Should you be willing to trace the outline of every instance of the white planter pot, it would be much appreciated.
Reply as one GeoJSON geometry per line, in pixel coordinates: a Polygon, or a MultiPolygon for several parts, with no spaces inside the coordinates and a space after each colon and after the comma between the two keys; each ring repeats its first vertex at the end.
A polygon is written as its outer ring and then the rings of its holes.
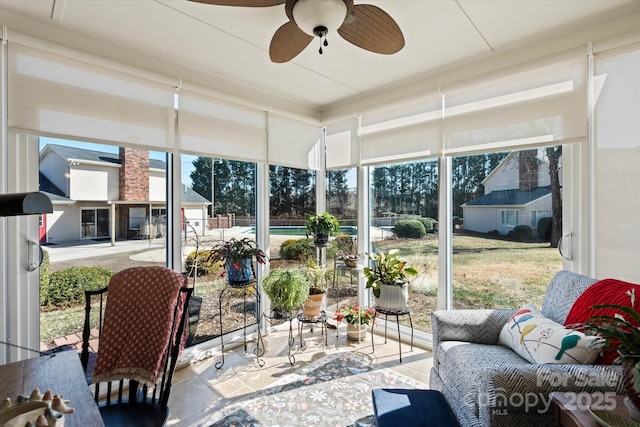
{"type": "Polygon", "coordinates": [[[353,324],[347,323],[347,339],[355,341],[361,341],[366,338],[367,330],[368,325],[364,324],[359,325],[357,324],[353,324]]]}
{"type": "Polygon", "coordinates": [[[382,284],[380,287],[380,296],[376,300],[376,305],[380,308],[389,311],[401,311],[408,305],[408,283],[406,283],[402,286],[394,286],[382,284]]]}

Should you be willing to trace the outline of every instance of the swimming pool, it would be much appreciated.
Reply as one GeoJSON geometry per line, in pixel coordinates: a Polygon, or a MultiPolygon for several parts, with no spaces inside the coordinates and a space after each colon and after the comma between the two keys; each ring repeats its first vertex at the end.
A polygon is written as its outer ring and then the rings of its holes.
{"type": "MultiPolygon", "coordinates": [[[[302,226],[271,226],[270,229],[270,234],[273,235],[300,236],[306,236],[306,227],[302,226]]],[[[338,234],[346,234],[354,236],[357,235],[357,227],[353,226],[340,226],[339,229],[338,234]]],[[[255,234],[255,227],[251,227],[244,233],[251,234],[255,234]]]]}

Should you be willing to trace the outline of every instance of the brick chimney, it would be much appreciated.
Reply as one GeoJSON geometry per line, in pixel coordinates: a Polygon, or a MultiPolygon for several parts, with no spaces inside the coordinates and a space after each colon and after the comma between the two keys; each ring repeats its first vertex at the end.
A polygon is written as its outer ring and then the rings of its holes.
{"type": "Polygon", "coordinates": [[[120,147],[119,152],[119,157],[122,164],[119,175],[119,199],[123,201],[149,201],[149,154],[147,150],[141,150],[132,148],[120,147]]]}
{"type": "Polygon", "coordinates": [[[522,191],[528,191],[538,187],[538,161],[536,156],[537,150],[525,150],[519,152],[519,189],[522,191]]]}

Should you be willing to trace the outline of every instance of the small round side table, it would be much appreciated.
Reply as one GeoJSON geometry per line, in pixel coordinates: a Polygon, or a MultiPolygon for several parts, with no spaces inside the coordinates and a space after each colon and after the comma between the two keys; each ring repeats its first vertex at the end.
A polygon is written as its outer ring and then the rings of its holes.
{"type": "Polygon", "coordinates": [[[372,341],[372,352],[375,352],[374,333],[375,321],[378,314],[385,314],[385,345],[387,341],[387,332],[388,316],[391,315],[396,317],[396,322],[398,334],[399,354],[399,359],[402,363],[402,343],[401,339],[399,317],[406,315],[410,318],[409,319],[411,331],[411,350],[413,350],[413,337],[414,331],[409,307],[407,306],[402,309],[403,310],[395,311],[387,310],[376,306],[374,307],[375,311],[373,321],[371,329],[372,341]]]}

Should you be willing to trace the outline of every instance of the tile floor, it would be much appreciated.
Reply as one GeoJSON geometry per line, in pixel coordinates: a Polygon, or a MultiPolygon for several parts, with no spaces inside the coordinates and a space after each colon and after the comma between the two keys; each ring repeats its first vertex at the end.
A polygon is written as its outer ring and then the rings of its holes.
{"type": "Polygon", "coordinates": [[[361,342],[354,342],[346,340],[346,330],[344,325],[340,325],[338,339],[335,329],[328,329],[328,346],[318,327],[312,332],[307,324],[303,330],[303,345],[301,349],[297,333],[297,327],[294,323],[295,343],[291,350],[296,362],[292,367],[288,360],[288,328],[270,333],[265,339],[266,351],[262,359],[265,363],[263,367],[258,366],[254,355],[255,341],[249,343],[245,354],[243,345],[225,351],[225,362],[221,369],[216,369],[215,364],[220,361],[220,354],[185,367],[176,371],[169,404],[171,409],[167,425],[173,427],[195,426],[213,412],[244,398],[259,390],[267,387],[284,376],[328,354],[345,350],[361,352],[371,357],[376,367],[393,369],[418,381],[428,384],[428,378],[432,363],[432,355],[430,351],[416,346],[411,351],[409,343],[403,343],[403,363],[399,362],[397,341],[390,339],[384,344],[384,336],[375,336],[375,353],[372,354],[371,333],[361,342]]]}

